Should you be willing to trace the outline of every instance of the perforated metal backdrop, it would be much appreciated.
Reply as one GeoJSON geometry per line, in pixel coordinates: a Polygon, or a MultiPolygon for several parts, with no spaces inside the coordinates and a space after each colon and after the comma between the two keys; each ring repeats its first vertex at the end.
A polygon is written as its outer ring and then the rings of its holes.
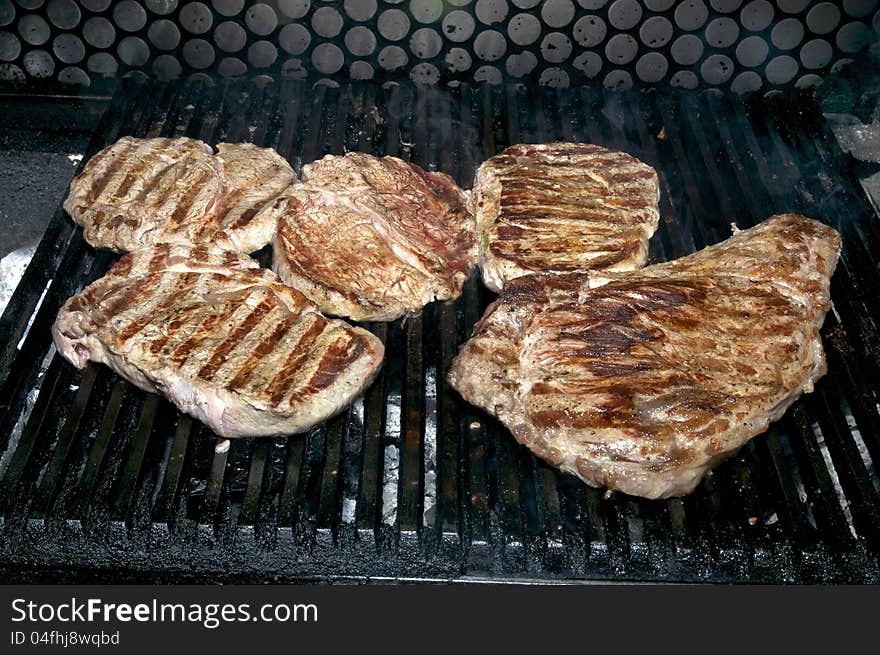
{"type": "Polygon", "coordinates": [[[51,78],[77,85],[88,85],[96,76],[144,74],[164,79],[210,73],[231,77],[263,72],[331,79],[391,79],[406,76],[429,85],[462,81],[498,83],[511,78],[552,86],[596,84],[623,89],[636,85],[667,84],[680,87],[728,87],[738,92],[810,85],[866,48],[880,33],[879,0],[845,0],[836,3],[807,0],[539,0],[282,0],[262,3],[227,0],[188,2],[173,0],[0,0],[0,80],[51,78]]]}

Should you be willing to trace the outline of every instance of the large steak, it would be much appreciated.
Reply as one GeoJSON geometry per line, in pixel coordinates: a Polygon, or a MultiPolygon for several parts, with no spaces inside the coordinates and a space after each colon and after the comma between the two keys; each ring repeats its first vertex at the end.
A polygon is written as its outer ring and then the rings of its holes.
{"type": "Polygon", "coordinates": [[[830,306],[829,283],[839,255],[840,237],[834,229],[798,215],[778,215],[693,255],[631,273],[593,276],[589,274],[529,275],[508,283],[454,360],[448,380],[467,400],[497,416],[521,442],[543,459],[591,484],[653,499],[690,493],[709,470],[767,428],[826,371],[819,329],[830,306]]]}

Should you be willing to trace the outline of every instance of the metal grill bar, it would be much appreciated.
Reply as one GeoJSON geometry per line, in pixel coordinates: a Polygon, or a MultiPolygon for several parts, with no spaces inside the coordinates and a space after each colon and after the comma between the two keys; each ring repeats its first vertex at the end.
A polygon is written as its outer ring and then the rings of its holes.
{"type": "Polygon", "coordinates": [[[167,458],[164,477],[159,493],[154,503],[153,520],[158,523],[171,523],[176,504],[181,494],[180,486],[183,476],[182,474],[193,427],[193,419],[186,415],[181,415],[178,421],[167,458]]]}
{"type": "Polygon", "coordinates": [[[299,511],[298,493],[304,452],[305,439],[288,439],[287,456],[282,493],[279,503],[278,518],[278,526],[292,527],[297,519],[299,511]]]}
{"type": "Polygon", "coordinates": [[[76,494],[78,506],[74,516],[82,517],[90,503],[96,488],[98,477],[102,469],[109,442],[115,428],[126,392],[130,388],[125,381],[117,379],[114,384],[99,428],[89,451],[89,455],[78,484],[76,494]]]}
{"type": "MultiPolygon", "coordinates": [[[[442,540],[444,534],[457,535],[462,527],[459,502],[462,486],[460,463],[462,443],[456,419],[458,415],[455,395],[445,383],[452,360],[457,350],[460,336],[455,307],[450,303],[444,303],[426,314],[426,339],[429,356],[429,365],[434,372],[434,386],[437,397],[434,404],[436,441],[435,518],[428,526],[436,532],[436,539],[442,540]]],[[[436,96],[439,127],[431,130],[438,138],[427,163],[439,162],[439,169],[460,180],[462,172],[459,166],[460,157],[455,132],[463,128],[453,115],[454,103],[450,95],[436,96]]],[[[454,540],[453,546],[459,546],[458,540],[454,540]]]]}
{"type": "MultiPolygon", "coordinates": [[[[382,450],[381,437],[384,432],[383,403],[385,388],[385,371],[382,370],[377,380],[367,392],[364,401],[365,423],[362,468],[357,507],[357,526],[360,531],[370,534],[379,525],[379,497],[381,486],[381,464],[382,450]]],[[[383,323],[370,325],[371,330],[383,343],[387,343],[387,326],[383,323]]]]}

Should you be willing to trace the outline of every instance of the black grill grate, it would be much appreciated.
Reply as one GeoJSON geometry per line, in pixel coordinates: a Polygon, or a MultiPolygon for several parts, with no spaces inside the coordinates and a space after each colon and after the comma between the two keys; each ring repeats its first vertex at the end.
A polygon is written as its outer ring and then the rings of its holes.
{"type": "Polygon", "coordinates": [[[456,304],[433,304],[409,321],[367,326],[386,343],[388,358],[376,383],[342,415],[297,437],[233,441],[227,452],[215,451],[216,436],[158,396],[142,393],[99,365],[76,371],[54,352],[48,330],[62,301],[105,271],[115,257],[90,249],[61,209],[57,212],[0,324],[0,521],[0,556],[5,566],[271,579],[351,577],[570,579],[789,582],[880,582],[880,493],[875,463],[880,460],[878,267],[880,226],[807,94],[745,105],[720,94],[607,94],[588,89],[558,91],[523,87],[458,87],[450,91],[401,85],[304,86],[299,82],[160,85],[130,81],[114,98],[85,157],[122,135],[190,135],[210,142],[246,140],[278,149],[296,168],[327,153],[356,149],[408,158],[428,168],[445,170],[467,186],[478,163],[510,143],[560,138],[584,140],[627,150],[658,168],[662,179],[661,228],[652,242],[652,259],[671,259],[724,238],[732,220],[745,227],[777,211],[796,211],[823,218],[844,232],[844,254],[833,284],[834,307],[823,330],[830,373],[781,420],[685,498],[653,503],[593,489],[534,460],[497,422],[462,401],[444,382],[451,359],[492,297],[474,274],[456,304]]]}

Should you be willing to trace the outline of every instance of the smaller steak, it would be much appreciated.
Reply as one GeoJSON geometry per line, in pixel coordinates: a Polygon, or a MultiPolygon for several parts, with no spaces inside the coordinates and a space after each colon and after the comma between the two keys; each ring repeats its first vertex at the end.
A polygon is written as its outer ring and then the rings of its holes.
{"type": "Polygon", "coordinates": [[[297,179],[287,162],[271,149],[245,144],[219,144],[220,154],[216,157],[209,145],[191,138],[144,138],[125,137],[95,155],[72,181],[64,207],[74,220],[83,226],[86,241],[95,247],[124,252],[159,243],[213,243],[224,247],[250,252],[265,246],[273,236],[277,218],[265,205],[297,179]]]}
{"type": "Polygon", "coordinates": [[[278,213],[272,209],[272,201],[280,194],[298,181],[289,163],[273,149],[259,147],[249,143],[221,143],[217,145],[217,157],[222,163],[226,174],[228,190],[218,213],[217,225],[208,229],[218,230],[229,239],[234,249],[246,253],[254,252],[270,243],[277,227],[278,213]]]}
{"type": "Polygon", "coordinates": [[[417,311],[430,301],[456,299],[477,258],[474,220],[467,207],[466,196],[447,174],[429,172],[394,157],[377,157],[354,152],[341,156],[329,155],[303,168],[304,183],[284,194],[274,206],[282,212],[275,239],[273,267],[282,279],[308,296],[326,313],[362,320],[390,320],[417,311]]]}
{"type": "Polygon", "coordinates": [[[162,244],[128,253],[101,278],[64,304],[52,329],[55,344],[62,355],[80,369],[90,360],[106,364],[143,390],[164,394],[181,410],[201,420],[225,438],[299,433],[339,412],[371,382],[380,367],[384,350],[381,341],[370,333],[339,320],[328,320],[300,293],[282,284],[276,275],[247,256],[206,245],[162,244]]]}
{"type": "Polygon", "coordinates": [[[630,155],[589,144],[556,142],[547,144],[524,144],[512,146],[485,161],[477,170],[471,198],[480,240],[480,265],[485,285],[497,293],[508,281],[527,274],[546,272],[574,272],[592,270],[627,271],[642,267],[647,259],[648,242],[659,221],[659,188],[657,174],[652,168],[630,155]]]}

